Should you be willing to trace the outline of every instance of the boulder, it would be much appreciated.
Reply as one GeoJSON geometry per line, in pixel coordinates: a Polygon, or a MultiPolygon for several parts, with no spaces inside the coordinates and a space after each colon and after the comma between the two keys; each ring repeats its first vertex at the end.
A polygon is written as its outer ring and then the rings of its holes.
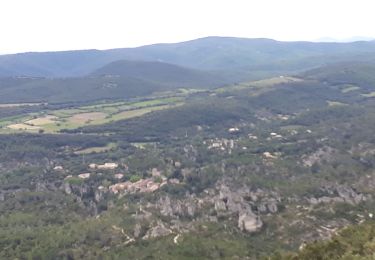
{"type": "Polygon", "coordinates": [[[255,232],[261,229],[263,225],[263,223],[260,219],[260,218],[250,211],[246,211],[248,212],[243,212],[239,214],[238,225],[239,229],[246,232],[251,233],[255,232]]]}
{"type": "Polygon", "coordinates": [[[226,205],[226,204],[222,199],[219,199],[215,200],[214,204],[215,210],[216,212],[225,211],[227,210],[226,205]]]}
{"type": "Polygon", "coordinates": [[[135,238],[138,238],[140,236],[142,228],[140,224],[138,223],[137,223],[134,228],[134,232],[133,233],[135,238]]]}
{"type": "Polygon", "coordinates": [[[69,183],[64,183],[63,185],[63,189],[65,193],[69,195],[70,193],[71,195],[72,191],[71,187],[69,183]]]}
{"type": "Polygon", "coordinates": [[[272,201],[268,203],[267,206],[269,212],[272,213],[277,213],[278,211],[278,207],[276,202],[274,201],[272,201]]]}

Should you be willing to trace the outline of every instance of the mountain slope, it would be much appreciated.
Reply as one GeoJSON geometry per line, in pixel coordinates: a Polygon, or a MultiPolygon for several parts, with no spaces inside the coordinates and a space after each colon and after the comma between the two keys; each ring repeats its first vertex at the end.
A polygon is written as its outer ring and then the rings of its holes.
{"type": "Polygon", "coordinates": [[[24,77],[0,78],[0,103],[6,103],[29,102],[52,102],[52,103],[89,101],[89,100],[130,98],[149,95],[155,92],[166,91],[182,88],[210,88],[220,86],[231,81],[219,74],[195,70],[159,62],[146,62],[124,61],[125,60],[112,63],[98,70],[89,76],[72,78],[57,78],[53,79],[45,78],[30,78],[24,77]]]}
{"type": "Polygon", "coordinates": [[[366,86],[370,88],[374,86],[375,82],[375,63],[363,62],[344,62],[342,63],[333,64],[311,70],[306,72],[302,74],[304,78],[328,82],[328,83],[332,84],[352,84],[366,86]]]}
{"type": "Polygon", "coordinates": [[[171,64],[156,61],[152,62],[120,60],[111,63],[95,71],[90,75],[95,76],[101,76],[105,75],[110,76],[126,77],[137,78],[169,85],[175,85],[189,87],[200,86],[198,87],[207,86],[216,86],[224,82],[228,81],[227,79],[218,73],[201,71],[192,69],[185,68],[171,64]]]}

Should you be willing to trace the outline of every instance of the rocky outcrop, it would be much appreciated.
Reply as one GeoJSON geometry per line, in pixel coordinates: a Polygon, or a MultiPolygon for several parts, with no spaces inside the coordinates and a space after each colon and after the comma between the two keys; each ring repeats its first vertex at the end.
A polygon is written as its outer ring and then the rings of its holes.
{"type": "Polygon", "coordinates": [[[197,209],[199,209],[201,205],[201,203],[193,196],[187,196],[187,198],[183,200],[175,200],[172,202],[169,196],[165,196],[165,197],[160,198],[156,206],[160,211],[161,215],[171,217],[192,217],[196,216],[197,209]]]}
{"type": "Polygon", "coordinates": [[[62,188],[67,195],[68,193],[68,195],[72,193],[72,191],[71,187],[69,183],[64,183],[62,186],[62,188]]]}
{"type": "Polygon", "coordinates": [[[215,211],[218,212],[222,212],[227,210],[226,203],[221,199],[217,199],[219,200],[215,200],[214,205],[215,211]]]}
{"type": "Polygon", "coordinates": [[[315,205],[321,203],[332,203],[343,202],[355,205],[367,200],[371,198],[370,197],[356,191],[352,188],[347,186],[339,185],[332,185],[330,186],[322,187],[320,190],[324,195],[318,198],[314,197],[307,198],[307,200],[310,204],[315,205]]]}
{"type": "Polygon", "coordinates": [[[302,157],[302,162],[305,166],[310,167],[314,165],[314,164],[318,164],[322,162],[323,160],[329,162],[333,160],[334,156],[337,151],[334,149],[328,146],[326,146],[319,149],[315,152],[309,155],[306,155],[302,157]]]}
{"type": "Polygon", "coordinates": [[[249,211],[244,212],[240,213],[238,220],[238,228],[242,231],[248,232],[251,233],[258,231],[262,228],[263,224],[259,216],[256,216],[253,212],[249,211]]]}
{"type": "Polygon", "coordinates": [[[107,192],[107,189],[103,188],[101,189],[99,189],[95,190],[94,197],[95,201],[98,202],[102,201],[106,192],[107,192]]]}
{"type": "Polygon", "coordinates": [[[133,234],[135,238],[138,238],[141,234],[142,227],[141,226],[139,223],[137,223],[134,228],[133,234]]]}
{"type": "Polygon", "coordinates": [[[165,236],[169,235],[173,232],[171,230],[166,227],[163,223],[159,221],[155,226],[148,230],[146,234],[143,238],[144,239],[150,239],[165,236]]]}

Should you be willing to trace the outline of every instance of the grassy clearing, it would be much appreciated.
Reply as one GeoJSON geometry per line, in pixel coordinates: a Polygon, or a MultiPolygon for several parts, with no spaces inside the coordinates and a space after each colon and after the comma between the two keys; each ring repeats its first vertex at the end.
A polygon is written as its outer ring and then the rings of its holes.
{"type": "Polygon", "coordinates": [[[0,108],[13,108],[18,107],[33,106],[38,106],[47,104],[45,103],[10,103],[8,104],[0,104],[0,108]]]}
{"type": "Polygon", "coordinates": [[[341,90],[342,93],[347,93],[353,91],[359,90],[360,88],[360,87],[353,85],[347,85],[342,89],[341,90]]]}
{"type": "Polygon", "coordinates": [[[252,94],[255,95],[259,95],[257,94],[262,93],[267,89],[273,87],[277,85],[285,83],[298,82],[302,81],[303,80],[297,78],[284,76],[279,76],[281,77],[277,77],[261,80],[238,84],[234,85],[235,86],[221,88],[217,89],[216,90],[217,93],[221,93],[229,91],[246,89],[250,89],[256,91],[252,94]]]}
{"type": "Polygon", "coordinates": [[[303,81],[300,79],[292,77],[281,76],[279,77],[275,77],[273,78],[256,81],[250,83],[250,86],[259,87],[270,87],[276,85],[285,83],[298,82],[303,81]]]}
{"type": "Polygon", "coordinates": [[[364,97],[371,98],[375,97],[375,92],[370,92],[372,93],[362,94],[360,94],[364,97]]]}
{"type": "Polygon", "coordinates": [[[86,111],[76,108],[72,109],[64,109],[52,111],[51,111],[50,115],[51,114],[57,117],[62,118],[72,116],[72,115],[85,112],[86,111]]]}
{"type": "Polygon", "coordinates": [[[131,145],[139,149],[144,149],[148,147],[148,146],[152,146],[156,144],[155,142],[133,142],[135,143],[131,143],[131,145]]]}
{"type": "Polygon", "coordinates": [[[120,113],[116,114],[109,118],[113,120],[109,120],[111,121],[115,121],[132,118],[134,117],[138,117],[151,112],[161,110],[166,109],[179,105],[181,105],[181,102],[180,104],[170,105],[163,105],[159,106],[149,107],[133,110],[128,111],[124,111],[120,113]]]}
{"type": "Polygon", "coordinates": [[[89,112],[87,113],[82,113],[76,114],[69,118],[68,121],[73,124],[84,124],[93,121],[103,120],[108,115],[102,112],[89,112]]]}
{"type": "Polygon", "coordinates": [[[30,125],[35,126],[40,126],[54,123],[55,120],[59,118],[58,117],[51,115],[47,115],[45,116],[29,120],[24,123],[30,125]]]}
{"type": "Polygon", "coordinates": [[[334,101],[327,101],[328,106],[333,107],[341,106],[345,106],[348,105],[348,104],[340,102],[334,101]]]}
{"type": "Polygon", "coordinates": [[[21,130],[32,131],[36,131],[42,128],[39,126],[34,126],[22,123],[18,123],[16,124],[12,124],[7,126],[7,128],[14,130],[21,130]]]}
{"type": "Polygon", "coordinates": [[[76,151],[75,150],[75,154],[81,155],[83,154],[100,153],[106,152],[116,148],[117,147],[116,143],[110,143],[105,146],[101,147],[92,147],[76,151]]]}

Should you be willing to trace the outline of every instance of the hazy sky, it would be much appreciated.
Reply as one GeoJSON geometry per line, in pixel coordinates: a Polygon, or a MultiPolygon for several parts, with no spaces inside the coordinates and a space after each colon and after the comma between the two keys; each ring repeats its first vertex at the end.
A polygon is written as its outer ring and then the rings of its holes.
{"type": "Polygon", "coordinates": [[[374,28],[375,22],[375,0],[369,0],[0,0],[0,53],[11,53],[29,51],[40,51],[82,49],[104,49],[120,47],[130,47],[160,42],[175,42],[208,36],[264,37],[281,40],[314,40],[322,37],[345,38],[353,36],[375,36],[374,28]]]}

